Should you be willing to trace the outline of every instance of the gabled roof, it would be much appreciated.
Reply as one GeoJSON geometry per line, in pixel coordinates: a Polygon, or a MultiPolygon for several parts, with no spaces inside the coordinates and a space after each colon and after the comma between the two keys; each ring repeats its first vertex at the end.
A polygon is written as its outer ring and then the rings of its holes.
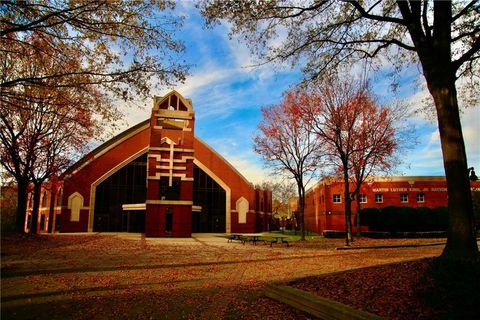
{"type": "Polygon", "coordinates": [[[61,178],[71,174],[76,170],[80,168],[94,158],[95,158],[102,154],[114,146],[121,142],[125,138],[137,131],[146,128],[150,126],[150,118],[149,118],[126,130],[113,137],[91,151],[70,167],[61,175],[61,178]]]}
{"type": "Polygon", "coordinates": [[[168,110],[172,110],[193,112],[192,102],[191,99],[187,99],[185,98],[175,90],[173,90],[164,96],[154,96],[153,103],[153,111],[157,111],[161,109],[168,110]]]}

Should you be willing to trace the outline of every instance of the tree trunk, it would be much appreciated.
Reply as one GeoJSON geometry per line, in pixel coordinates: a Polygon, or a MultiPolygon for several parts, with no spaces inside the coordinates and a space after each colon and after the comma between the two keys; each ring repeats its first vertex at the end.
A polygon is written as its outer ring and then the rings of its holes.
{"type": "Polygon", "coordinates": [[[305,198],[305,190],[303,184],[303,179],[299,177],[296,177],[297,188],[298,198],[298,207],[299,219],[301,238],[300,240],[305,240],[305,231],[304,218],[305,198]]]}
{"type": "Polygon", "coordinates": [[[57,199],[57,189],[54,185],[52,182],[52,185],[49,211],[48,228],[48,233],[54,233],[55,231],[56,216],[55,211],[55,206],[57,199]]]}
{"type": "Polygon", "coordinates": [[[40,184],[36,183],[34,183],[34,195],[33,193],[34,201],[33,205],[32,214],[31,225],[29,233],[32,234],[37,234],[38,232],[38,225],[39,211],[41,191],[41,182],[40,184]]]}
{"type": "Polygon", "coordinates": [[[359,192],[357,192],[356,201],[357,219],[357,232],[356,236],[359,237],[361,236],[361,228],[360,213],[361,207],[360,200],[360,196],[359,192]]]}
{"type": "Polygon", "coordinates": [[[478,248],[476,240],[475,222],[474,217],[470,186],[470,182],[468,176],[467,161],[459,113],[455,83],[444,87],[435,87],[429,86],[430,91],[435,100],[445,171],[447,182],[449,216],[448,221],[447,243],[442,255],[445,256],[467,256],[478,253],[478,248]]]}
{"type": "Polygon", "coordinates": [[[345,207],[344,205],[345,215],[345,224],[346,228],[345,233],[346,246],[350,246],[350,242],[353,241],[352,236],[351,210],[351,202],[349,186],[349,178],[347,173],[344,173],[344,199],[345,207]]]}
{"type": "Polygon", "coordinates": [[[16,224],[16,228],[17,232],[21,233],[25,233],[25,229],[27,202],[27,192],[28,182],[17,179],[17,205],[16,224]]]}
{"type": "Polygon", "coordinates": [[[446,246],[442,254],[443,256],[464,257],[478,254],[478,247],[476,242],[474,218],[470,187],[470,182],[468,178],[467,161],[459,113],[457,94],[455,85],[457,69],[452,63],[451,33],[452,13],[452,3],[445,1],[434,1],[434,31],[431,39],[424,36],[420,24],[420,19],[412,18],[407,6],[403,5],[399,7],[404,18],[408,22],[407,26],[420,60],[429,91],[435,102],[445,173],[447,181],[448,204],[449,216],[446,246]]]}
{"type": "Polygon", "coordinates": [[[300,240],[305,240],[305,233],[304,216],[304,205],[300,205],[299,213],[300,223],[301,236],[300,240]]]}
{"type": "Polygon", "coordinates": [[[299,198],[299,212],[300,226],[301,236],[300,240],[305,240],[305,229],[304,218],[305,198],[305,190],[304,192],[303,182],[298,186],[299,198]]]}

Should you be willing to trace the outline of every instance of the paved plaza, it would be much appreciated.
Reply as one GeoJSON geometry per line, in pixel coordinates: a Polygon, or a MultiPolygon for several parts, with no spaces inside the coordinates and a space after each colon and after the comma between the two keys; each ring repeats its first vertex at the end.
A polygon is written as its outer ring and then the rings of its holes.
{"type": "Polygon", "coordinates": [[[343,239],[323,239],[292,243],[289,247],[279,244],[272,247],[268,245],[234,242],[228,242],[222,234],[194,234],[192,238],[146,238],[139,234],[102,234],[67,234],[47,235],[29,239],[15,235],[2,235],[2,279],[1,288],[2,308],[1,313],[2,319],[223,319],[308,319],[307,315],[264,297],[263,290],[268,283],[293,280],[303,277],[380,264],[437,256],[443,248],[439,239],[382,240],[360,239],[353,243],[355,248],[394,245],[396,248],[336,250],[343,245],[343,239]]]}

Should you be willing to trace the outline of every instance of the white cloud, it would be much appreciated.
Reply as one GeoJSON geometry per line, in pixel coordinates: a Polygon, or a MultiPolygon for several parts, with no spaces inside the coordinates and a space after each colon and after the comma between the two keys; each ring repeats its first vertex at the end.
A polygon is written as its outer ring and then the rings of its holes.
{"type": "Polygon", "coordinates": [[[462,124],[463,128],[463,132],[467,155],[468,166],[472,166],[480,168],[480,106],[465,109],[461,116],[462,124]]]}
{"type": "Polygon", "coordinates": [[[254,162],[250,160],[251,156],[249,155],[242,156],[234,155],[230,155],[225,159],[237,170],[250,182],[254,184],[260,184],[264,181],[269,181],[274,180],[271,174],[268,173],[266,169],[265,169],[258,163],[254,162]]]}
{"type": "Polygon", "coordinates": [[[232,76],[232,71],[221,67],[210,66],[198,71],[197,71],[195,75],[188,77],[184,84],[179,85],[177,91],[181,92],[181,94],[187,97],[193,94],[198,90],[203,89],[228,78],[232,76]]]}

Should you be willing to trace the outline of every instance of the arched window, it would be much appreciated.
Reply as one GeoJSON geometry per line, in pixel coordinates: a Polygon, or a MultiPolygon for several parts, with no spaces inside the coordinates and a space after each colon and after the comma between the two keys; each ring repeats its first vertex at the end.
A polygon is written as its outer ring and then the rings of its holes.
{"type": "Polygon", "coordinates": [[[28,204],[28,208],[33,208],[33,206],[34,198],[32,193],[30,193],[29,198],[28,204]]]}
{"type": "Polygon", "coordinates": [[[81,210],[83,206],[84,200],[83,196],[80,193],[76,192],[69,196],[68,203],[68,208],[71,210],[70,221],[75,222],[81,221],[80,220],[80,210],[81,210]]]}
{"type": "Polygon", "coordinates": [[[249,209],[249,202],[243,197],[242,197],[236,201],[236,209],[238,213],[238,222],[239,224],[243,224],[247,222],[247,213],[249,209]]]}
{"type": "Polygon", "coordinates": [[[42,202],[41,207],[46,207],[47,205],[47,192],[45,189],[42,196],[42,202]]]}
{"type": "Polygon", "coordinates": [[[62,189],[60,188],[57,193],[56,205],[59,206],[63,205],[62,204],[62,198],[63,194],[62,193],[62,189]]]}

